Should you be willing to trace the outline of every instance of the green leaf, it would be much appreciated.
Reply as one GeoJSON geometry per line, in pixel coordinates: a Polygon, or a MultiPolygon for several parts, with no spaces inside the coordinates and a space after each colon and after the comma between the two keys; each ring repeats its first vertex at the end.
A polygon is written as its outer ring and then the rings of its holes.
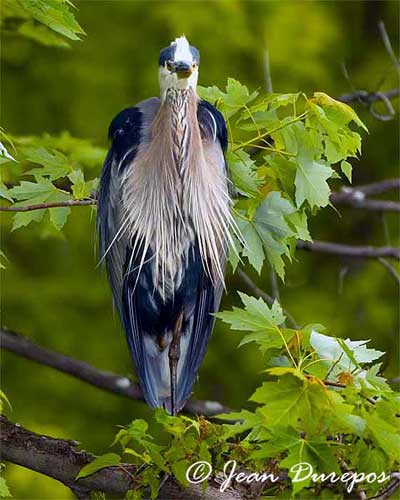
{"type": "Polygon", "coordinates": [[[344,160],[341,163],[341,169],[343,173],[349,181],[351,184],[352,180],[352,165],[348,162],[344,160]]]}
{"type": "Polygon", "coordinates": [[[264,259],[264,254],[262,241],[254,226],[251,222],[245,221],[243,219],[237,218],[236,221],[241,234],[245,241],[246,245],[243,250],[243,256],[247,257],[250,263],[256,270],[260,274],[263,265],[264,259]]]}
{"type": "Polygon", "coordinates": [[[373,365],[370,369],[364,371],[363,373],[365,374],[364,385],[376,391],[382,391],[386,392],[392,390],[386,381],[386,379],[378,375],[382,365],[382,363],[378,363],[373,365]]]}
{"type": "MultiPolygon", "coordinates": [[[[27,181],[21,181],[20,185],[15,186],[7,191],[12,197],[22,201],[13,205],[15,206],[23,206],[40,204],[46,202],[62,202],[70,199],[70,194],[56,188],[49,179],[42,177],[38,177],[36,183],[27,181]]],[[[29,211],[15,213],[12,231],[19,228],[29,225],[32,221],[38,222],[42,220],[44,213],[46,209],[38,209],[29,211]]],[[[65,223],[70,212],[70,207],[58,207],[48,209],[50,212],[50,220],[56,229],[60,230],[65,223]]]]}
{"type": "Polygon", "coordinates": [[[83,199],[89,197],[93,188],[93,181],[86,182],[84,178],[84,174],[82,170],[73,170],[68,176],[72,183],[72,187],[73,195],[75,199],[83,199]]]}
{"type": "Polygon", "coordinates": [[[78,479],[89,476],[102,469],[107,467],[120,465],[121,458],[118,454],[112,453],[108,453],[98,457],[94,460],[82,468],[76,478],[78,479]]]}
{"type": "Polygon", "coordinates": [[[43,218],[46,209],[40,209],[24,212],[18,212],[14,215],[13,220],[13,225],[11,231],[14,231],[19,228],[28,226],[32,222],[40,222],[43,218]]]}
{"type": "Polygon", "coordinates": [[[160,479],[159,479],[157,470],[155,470],[151,468],[148,468],[143,472],[142,477],[142,484],[150,487],[150,491],[151,497],[152,499],[156,499],[158,495],[158,491],[160,486],[160,479]]]}
{"type": "Polygon", "coordinates": [[[365,363],[369,363],[381,357],[384,353],[376,350],[367,348],[366,345],[369,341],[365,340],[355,341],[340,339],[320,334],[316,331],[312,331],[310,339],[310,343],[313,348],[321,359],[323,364],[328,367],[332,376],[336,376],[343,371],[351,372],[361,364],[365,363]]]}
{"type": "Polygon", "coordinates": [[[369,474],[374,473],[378,475],[388,470],[388,466],[387,461],[384,454],[380,449],[367,447],[363,441],[359,441],[364,445],[359,460],[357,467],[357,471],[362,472],[369,474]]]}
{"type": "Polygon", "coordinates": [[[22,200],[35,199],[35,203],[40,203],[45,201],[56,191],[56,187],[47,179],[41,179],[37,181],[39,182],[21,181],[19,185],[15,186],[8,190],[8,194],[14,198],[18,200],[22,200]]]}
{"type": "Polygon", "coordinates": [[[134,419],[128,427],[127,430],[128,435],[135,440],[140,440],[146,438],[151,438],[151,437],[148,433],[147,435],[148,426],[147,422],[142,419],[134,419]]]}
{"type": "Polygon", "coordinates": [[[12,202],[14,201],[12,197],[9,194],[9,190],[5,184],[0,181],[0,197],[12,202]]]}
{"type": "Polygon", "coordinates": [[[50,220],[55,228],[59,231],[63,228],[72,210],[68,207],[55,207],[50,209],[49,210],[50,216],[50,220]]]}
{"type": "Polygon", "coordinates": [[[327,206],[329,202],[330,190],[328,183],[326,181],[332,176],[333,170],[322,161],[316,161],[306,153],[304,154],[300,154],[298,160],[298,167],[295,178],[296,192],[296,203],[299,208],[306,201],[308,202],[311,208],[316,207],[323,207],[327,206]]]}
{"type": "Polygon", "coordinates": [[[37,20],[56,32],[72,40],[78,40],[80,39],[78,35],[85,34],[83,30],[75,19],[74,15],[70,11],[68,5],[72,5],[70,1],[58,0],[19,0],[19,4],[30,14],[37,20]]]}
{"type": "Polygon", "coordinates": [[[31,21],[28,21],[21,24],[18,28],[18,33],[23,36],[36,42],[44,46],[52,47],[67,48],[70,46],[63,38],[53,31],[46,26],[37,24],[31,21]]]}
{"type": "Polygon", "coordinates": [[[338,120],[342,120],[346,124],[350,122],[350,121],[354,121],[358,126],[362,128],[368,133],[368,129],[360,119],[356,113],[350,106],[345,103],[336,100],[332,98],[326,94],[322,92],[315,92],[312,101],[321,106],[331,108],[336,112],[338,116],[338,120]]]}
{"type": "Polygon", "coordinates": [[[332,402],[327,391],[322,384],[306,379],[302,381],[297,377],[287,373],[277,380],[279,381],[265,382],[255,392],[251,397],[250,400],[263,405],[260,409],[266,420],[266,427],[271,426],[277,423],[284,426],[291,426],[295,428],[310,432],[322,432],[326,425],[329,417],[332,413],[332,402]]]}
{"type": "Polygon", "coordinates": [[[50,151],[43,147],[36,148],[32,147],[21,148],[21,152],[25,155],[27,161],[40,164],[43,168],[35,168],[24,173],[26,174],[48,176],[51,181],[66,176],[72,169],[70,162],[66,156],[59,151],[54,150],[50,151]]]}
{"type": "Polygon", "coordinates": [[[368,430],[379,447],[385,452],[389,459],[399,461],[400,459],[400,436],[398,430],[381,418],[375,415],[366,415],[366,421],[368,430]]]}
{"type": "Polygon", "coordinates": [[[235,113],[257,97],[258,93],[254,92],[250,94],[246,86],[243,85],[233,78],[228,78],[226,89],[226,93],[223,92],[216,87],[212,87],[206,88],[202,87],[198,87],[199,95],[204,99],[214,103],[218,102],[218,105],[220,109],[228,118],[235,114],[235,113]]]}
{"type": "Polygon", "coordinates": [[[260,298],[258,300],[243,293],[239,293],[242,301],[245,307],[243,310],[234,306],[232,311],[226,311],[217,313],[214,315],[231,325],[232,330],[246,330],[254,332],[262,332],[271,331],[276,332],[276,327],[285,321],[285,317],[278,302],[274,302],[271,308],[260,298]]]}
{"type": "Polygon", "coordinates": [[[306,241],[312,241],[312,239],[308,229],[307,216],[306,212],[304,211],[297,211],[290,214],[287,214],[286,219],[289,223],[294,229],[296,233],[296,237],[301,240],[306,241]]]}
{"type": "Polygon", "coordinates": [[[259,206],[256,211],[253,224],[263,244],[267,256],[271,264],[282,279],[284,276],[284,263],[282,258],[283,254],[289,257],[289,239],[295,236],[295,232],[291,229],[285,217],[295,212],[295,208],[290,201],[282,197],[279,192],[270,192],[259,206]]]}
{"type": "Polygon", "coordinates": [[[245,196],[249,196],[251,197],[256,195],[258,191],[258,186],[259,182],[256,177],[256,171],[255,162],[251,159],[250,155],[241,149],[233,153],[232,150],[228,150],[226,157],[229,166],[229,170],[236,189],[245,196]]]}
{"type": "Polygon", "coordinates": [[[5,479],[6,478],[0,477],[0,498],[8,498],[12,497],[12,496],[9,489],[5,479]]]}
{"type": "Polygon", "coordinates": [[[285,94],[270,94],[267,101],[269,110],[275,110],[281,107],[292,105],[297,101],[301,93],[287,93],[285,94]]]}

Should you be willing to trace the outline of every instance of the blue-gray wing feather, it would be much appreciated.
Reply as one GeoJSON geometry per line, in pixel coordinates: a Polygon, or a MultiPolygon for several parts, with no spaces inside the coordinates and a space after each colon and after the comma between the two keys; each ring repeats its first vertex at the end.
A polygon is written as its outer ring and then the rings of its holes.
{"type": "MultiPolygon", "coordinates": [[[[197,241],[193,242],[185,268],[183,279],[175,291],[173,299],[165,302],[153,287],[152,267],[149,263],[142,266],[139,277],[132,252],[132,235],[118,234],[123,220],[121,193],[121,178],[125,170],[134,160],[141,142],[149,140],[151,125],[160,102],[154,99],[147,104],[124,110],[113,120],[109,131],[112,144],[102,170],[98,194],[98,227],[100,242],[100,255],[105,260],[112,293],[124,326],[129,347],[144,395],[149,405],[170,407],[169,397],[164,392],[169,383],[169,375],[166,371],[167,350],[157,351],[158,342],[165,332],[171,332],[178,317],[183,313],[184,317],[182,328],[183,335],[178,383],[177,407],[181,408],[190,395],[211,334],[214,322],[213,314],[218,310],[223,288],[222,283],[213,284],[204,269],[197,241]]],[[[218,110],[206,101],[200,101],[197,115],[203,139],[224,151],[227,146],[227,133],[224,118],[218,110]]],[[[225,161],[220,166],[227,172],[225,161]]],[[[145,263],[151,257],[146,255],[145,263]]]]}

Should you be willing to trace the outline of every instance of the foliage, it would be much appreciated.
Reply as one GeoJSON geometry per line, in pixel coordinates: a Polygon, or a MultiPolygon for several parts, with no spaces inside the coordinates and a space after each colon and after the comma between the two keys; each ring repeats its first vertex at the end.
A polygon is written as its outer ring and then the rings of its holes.
{"type": "Polygon", "coordinates": [[[8,498],[12,497],[6,481],[5,478],[1,477],[0,478],[0,498],[8,498]]]}
{"type": "MultiPolygon", "coordinates": [[[[101,162],[106,152],[102,148],[94,147],[87,141],[71,137],[68,133],[63,133],[57,137],[46,135],[40,138],[36,137],[13,137],[13,143],[18,148],[16,156],[18,161],[19,173],[21,177],[26,177],[31,180],[21,180],[20,183],[9,188],[2,182],[0,196],[12,202],[15,207],[22,207],[50,202],[64,202],[70,200],[80,200],[90,197],[95,191],[98,181],[97,177],[86,181],[84,170],[90,170],[101,162]]],[[[51,224],[57,231],[61,230],[65,224],[72,209],[68,207],[58,207],[56,208],[35,210],[24,212],[18,212],[14,215],[12,230],[27,226],[32,222],[39,222],[44,219],[47,224],[51,224]]],[[[3,163],[11,164],[8,180],[10,184],[14,178],[18,178],[15,172],[16,168],[12,158],[6,157],[3,163]]]]}
{"type": "Polygon", "coordinates": [[[397,470],[400,464],[400,424],[398,416],[400,409],[399,397],[379,374],[381,364],[376,362],[384,353],[366,347],[366,341],[343,340],[327,335],[322,325],[308,325],[298,331],[285,327],[285,317],[277,301],[270,307],[263,301],[240,293],[243,307],[216,314],[233,329],[247,332],[241,339],[240,345],[255,343],[264,356],[266,381],[249,397],[253,408],[218,416],[219,422],[210,422],[203,418],[171,417],[162,409],[155,410],[154,419],[166,435],[165,444],[156,443],[145,420],[138,419],[119,431],[113,443],[121,446],[122,454],[107,453],[82,469],[78,477],[89,475],[104,467],[130,461],[139,467],[134,498],[140,498],[144,488],[151,488],[151,498],[156,498],[163,474],[173,475],[183,486],[188,486],[187,470],[194,462],[203,461],[210,463],[214,474],[224,471],[225,464],[230,460],[236,460],[240,467],[253,472],[267,471],[282,477],[277,485],[267,488],[264,494],[286,499],[288,492],[294,498],[315,498],[334,473],[341,480],[333,481],[324,498],[343,498],[345,492],[350,493],[358,486],[371,496],[387,482],[390,470],[397,470]],[[307,462],[319,480],[314,479],[305,468],[300,474],[297,465],[307,462]],[[283,479],[284,470],[288,470],[289,482],[283,479]]]}
{"type": "Polygon", "coordinates": [[[84,31],[76,20],[70,9],[73,5],[70,0],[5,0],[3,7],[2,5],[1,28],[7,33],[11,33],[28,38],[42,45],[60,47],[64,48],[69,46],[64,38],[71,40],[79,40],[84,31]]]}
{"type": "MultiPolygon", "coordinates": [[[[266,256],[280,277],[284,278],[284,256],[291,260],[297,239],[311,240],[307,225],[308,216],[329,204],[330,189],[327,181],[338,176],[341,170],[349,180],[351,176],[351,165],[345,159],[357,156],[361,148],[361,139],[359,134],[351,129],[351,124],[366,129],[352,108],[318,91],[309,99],[304,93],[260,95],[256,92],[251,92],[243,85],[230,77],[224,92],[216,87],[200,89],[200,95],[218,106],[227,119],[230,138],[230,148],[228,152],[228,163],[235,186],[243,198],[235,205],[237,221],[245,240],[243,247],[238,243],[242,253],[260,274],[266,256]],[[248,154],[245,148],[253,148],[253,155],[248,154]]],[[[237,265],[237,259],[233,256],[233,266],[237,265]]]]}

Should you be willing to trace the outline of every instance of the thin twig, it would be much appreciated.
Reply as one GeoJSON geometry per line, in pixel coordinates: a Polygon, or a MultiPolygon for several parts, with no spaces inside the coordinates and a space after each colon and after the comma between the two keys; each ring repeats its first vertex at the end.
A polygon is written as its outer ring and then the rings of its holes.
{"type": "Polygon", "coordinates": [[[270,279],[272,292],[274,299],[280,301],[280,296],[279,287],[275,270],[271,267],[270,272],[270,279]]]}
{"type": "Polygon", "coordinates": [[[399,274],[392,264],[385,259],[383,258],[378,258],[379,262],[386,268],[396,281],[400,286],[400,276],[399,274]]]}
{"type": "Polygon", "coordinates": [[[378,28],[380,32],[382,40],[389,55],[390,56],[397,71],[400,75],[400,64],[399,60],[395,54],[393,49],[391,43],[390,39],[386,30],[385,24],[383,20],[378,21],[378,28]]]}
{"type": "Polygon", "coordinates": [[[13,205],[9,206],[0,206],[0,211],[13,212],[25,212],[44,209],[62,207],[83,206],[92,205],[96,205],[96,200],[91,198],[90,199],[80,200],[71,200],[56,202],[46,202],[38,204],[29,205],[23,206],[17,206],[13,205]]]}
{"type": "Polygon", "coordinates": [[[297,248],[308,251],[319,252],[348,257],[369,258],[375,258],[384,257],[393,258],[400,261],[400,247],[383,246],[379,247],[369,246],[356,246],[320,241],[309,242],[301,241],[297,241],[297,248]]]}
{"type": "Polygon", "coordinates": [[[396,98],[400,96],[400,88],[394,88],[384,92],[370,92],[362,90],[357,90],[351,93],[343,94],[336,99],[344,103],[359,102],[368,105],[382,100],[382,96],[388,99],[392,99],[396,98]]]}
{"type": "MultiPolygon", "coordinates": [[[[323,380],[324,385],[327,386],[335,387],[344,389],[345,387],[346,389],[347,385],[336,382],[329,381],[325,380],[323,380]]],[[[362,394],[360,395],[371,404],[374,405],[376,404],[376,401],[373,399],[369,397],[362,394]]]]}
{"type": "Polygon", "coordinates": [[[264,67],[265,71],[266,87],[268,93],[273,93],[272,79],[271,74],[270,63],[269,56],[269,52],[267,48],[264,52],[264,67]]]}
{"type": "MultiPolygon", "coordinates": [[[[238,269],[237,274],[248,287],[252,292],[255,296],[263,298],[270,306],[274,303],[274,298],[259,288],[249,276],[246,272],[241,269],[238,269]]],[[[300,328],[290,313],[285,309],[283,309],[283,312],[286,317],[288,321],[294,329],[298,330],[300,328]]]]}
{"type": "Polygon", "coordinates": [[[372,497],[368,497],[368,499],[366,500],[385,500],[390,498],[394,498],[394,495],[396,491],[400,488],[400,474],[399,472],[395,472],[390,474],[393,479],[386,487],[381,490],[375,495],[372,497]]]}
{"type": "MultiPolygon", "coordinates": [[[[9,351],[28,359],[53,368],[99,388],[115,394],[124,396],[132,400],[143,400],[143,396],[139,385],[132,382],[128,377],[119,375],[106,371],[100,370],[83,361],[74,358],[43,347],[35,343],[23,335],[13,332],[3,327],[0,330],[0,344],[1,348],[9,351]]],[[[214,401],[204,401],[192,399],[186,403],[184,411],[191,414],[200,414],[210,417],[220,413],[231,411],[218,402],[214,401]]]]}

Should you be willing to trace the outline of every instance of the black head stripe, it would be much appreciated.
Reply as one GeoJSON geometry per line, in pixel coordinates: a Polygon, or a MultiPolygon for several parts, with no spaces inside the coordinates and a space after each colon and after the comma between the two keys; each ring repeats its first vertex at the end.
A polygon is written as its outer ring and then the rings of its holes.
{"type": "Polygon", "coordinates": [[[167,47],[162,49],[160,52],[159,60],[159,64],[160,66],[164,66],[165,62],[169,60],[173,60],[176,49],[176,44],[171,44],[171,45],[167,47]]]}
{"type": "Polygon", "coordinates": [[[197,48],[193,46],[190,46],[190,50],[192,54],[194,62],[198,64],[200,63],[200,54],[197,48]]]}

